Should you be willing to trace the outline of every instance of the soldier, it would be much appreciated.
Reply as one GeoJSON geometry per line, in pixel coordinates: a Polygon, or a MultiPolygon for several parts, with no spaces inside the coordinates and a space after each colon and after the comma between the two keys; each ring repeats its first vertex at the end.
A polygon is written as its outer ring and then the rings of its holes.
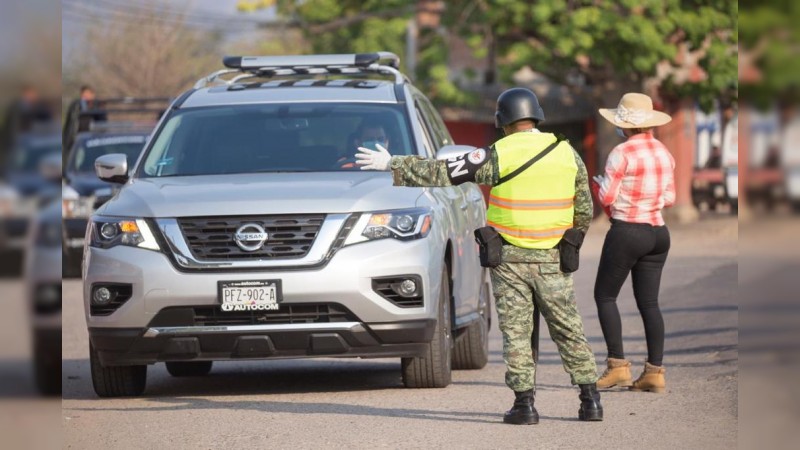
{"type": "Polygon", "coordinates": [[[565,370],[580,388],[579,419],[587,421],[601,421],[603,413],[595,383],[597,379],[594,355],[584,335],[582,321],[576,305],[572,275],[561,271],[558,245],[567,229],[574,228],[585,234],[592,218],[592,204],[585,165],[572,147],[552,134],[539,132],[537,125],[545,118],[535,93],[523,88],[513,88],[502,93],[497,100],[496,124],[506,135],[487,150],[480,149],[446,161],[429,160],[415,156],[391,156],[382,146],[376,151],[361,147],[356,157],[363,170],[392,170],[395,186],[446,186],[469,182],[492,186],[487,222],[498,231],[503,240],[501,264],[492,270],[492,281],[503,340],[503,353],[507,369],[505,380],[516,396],[513,406],[504,416],[504,422],[512,424],[535,424],[540,419],[534,405],[534,362],[531,345],[534,307],[539,309],[559,350],[565,370]]]}

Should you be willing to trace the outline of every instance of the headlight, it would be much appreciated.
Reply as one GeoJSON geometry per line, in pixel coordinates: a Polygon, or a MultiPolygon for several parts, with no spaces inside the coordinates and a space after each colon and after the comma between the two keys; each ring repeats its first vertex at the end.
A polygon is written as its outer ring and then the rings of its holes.
{"type": "Polygon", "coordinates": [[[70,199],[64,198],[62,201],[62,216],[65,218],[78,218],[91,216],[93,211],[94,197],[78,197],[80,198],[70,199]]]}
{"type": "Polygon", "coordinates": [[[347,245],[368,241],[389,238],[400,240],[412,240],[426,237],[431,230],[432,220],[432,212],[426,208],[415,208],[411,209],[379,212],[363,214],[351,232],[345,243],[347,245]]]}
{"type": "Polygon", "coordinates": [[[90,236],[90,246],[107,249],[120,245],[149,249],[159,251],[160,249],[156,240],[145,220],[141,219],[125,218],[112,218],[94,217],[91,223],[90,236]]]}

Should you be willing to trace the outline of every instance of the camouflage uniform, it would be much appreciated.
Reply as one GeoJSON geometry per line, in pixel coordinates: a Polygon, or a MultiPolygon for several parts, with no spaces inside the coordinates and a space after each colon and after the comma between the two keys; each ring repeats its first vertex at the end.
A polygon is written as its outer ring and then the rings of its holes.
{"type": "MultiPolygon", "coordinates": [[[[531,341],[533,330],[534,301],[544,319],[560,353],[565,371],[570,374],[572,384],[591,384],[597,381],[594,355],[584,335],[582,320],[576,305],[572,275],[561,273],[559,266],[559,254],[557,249],[526,249],[506,244],[502,252],[503,263],[492,270],[492,281],[500,327],[503,337],[503,354],[507,369],[505,380],[508,387],[519,393],[533,388],[535,366],[532,354],[531,341]]],[[[451,186],[445,161],[437,161],[414,156],[392,157],[391,166],[395,186],[451,186]]],[[[593,209],[586,167],[576,152],[575,158],[578,169],[575,182],[574,227],[587,232],[592,216],[593,209]]],[[[496,152],[490,151],[491,159],[475,173],[475,183],[492,186],[499,181],[499,166],[496,152]]]]}

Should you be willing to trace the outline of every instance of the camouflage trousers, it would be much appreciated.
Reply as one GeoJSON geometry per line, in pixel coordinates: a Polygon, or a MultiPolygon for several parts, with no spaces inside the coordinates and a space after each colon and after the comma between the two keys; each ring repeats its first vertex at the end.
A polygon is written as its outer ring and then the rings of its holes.
{"type": "Polygon", "coordinates": [[[533,320],[534,306],[538,307],[541,315],[548,327],[549,333],[556,344],[565,370],[570,376],[573,385],[595,383],[597,379],[595,359],[584,333],[582,321],[575,299],[572,275],[561,273],[558,263],[528,263],[517,262],[502,264],[492,270],[492,281],[500,327],[503,337],[503,355],[507,369],[505,380],[508,387],[515,391],[520,392],[534,388],[534,374],[536,369],[532,354],[531,339],[534,325],[533,320]]]}

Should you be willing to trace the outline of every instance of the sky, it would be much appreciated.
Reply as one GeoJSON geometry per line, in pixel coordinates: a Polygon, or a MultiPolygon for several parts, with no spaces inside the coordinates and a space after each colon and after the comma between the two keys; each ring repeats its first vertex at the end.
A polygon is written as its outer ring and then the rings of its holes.
{"type": "Polygon", "coordinates": [[[236,8],[237,0],[61,0],[62,18],[62,61],[66,60],[74,50],[80,46],[80,40],[88,22],[87,16],[96,16],[102,18],[112,12],[118,12],[130,20],[134,20],[142,10],[159,4],[185,6],[189,23],[201,30],[221,29],[227,39],[243,39],[249,30],[253,30],[258,20],[270,21],[275,19],[274,7],[248,14],[239,13],[236,8]]]}

